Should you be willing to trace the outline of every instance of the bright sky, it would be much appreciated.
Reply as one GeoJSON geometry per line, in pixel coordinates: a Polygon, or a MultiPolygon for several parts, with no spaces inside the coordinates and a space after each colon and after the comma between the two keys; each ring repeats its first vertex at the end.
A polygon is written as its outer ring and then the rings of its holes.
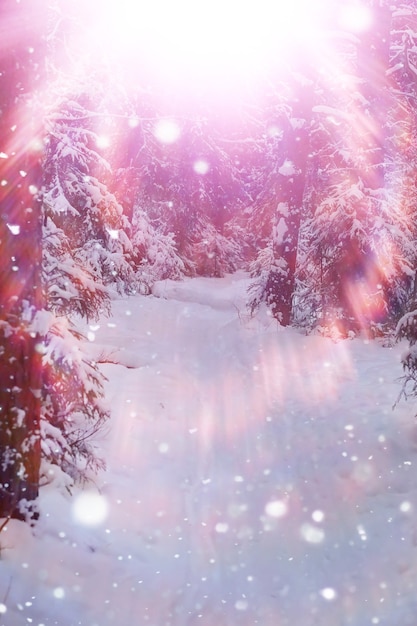
{"type": "MultiPolygon", "coordinates": [[[[275,76],[282,74],[293,60],[302,57],[317,65],[324,59],[333,59],[331,44],[325,34],[327,30],[344,29],[358,33],[372,26],[372,15],[365,0],[111,0],[75,0],[56,4],[56,26],[54,34],[57,38],[55,63],[58,67],[69,60],[72,72],[90,75],[92,66],[110,62],[115,66],[115,74],[126,77],[132,87],[142,84],[144,77],[155,85],[162,85],[166,91],[202,92],[204,96],[218,92],[232,92],[239,89],[256,90],[258,82],[273,68],[275,76]]],[[[2,30],[17,37],[26,36],[12,23],[2,30]]],[[[10,42],[6,39],[2,46],[9,46],[10,42]]]]}
{"type": "Polygon", "coordinates": [[[93,48],[122,61],[130,76],[138,71],[169,84],[196,87],[204,85],[204,92],[231,87],[239,89],[239,84],[250,84],[271,67],[285,67],[293,56],[317,54],[323,49],[323,31],[327,28],[344,28],[356,32],[367,29],[373,20],[369,9],[356,0],[347,0],[336,3],[332,0],[228,0],[156,0],[144,2],[133,0],[108,0],[100,3],[93,30],[88,33],[93,48]]]}

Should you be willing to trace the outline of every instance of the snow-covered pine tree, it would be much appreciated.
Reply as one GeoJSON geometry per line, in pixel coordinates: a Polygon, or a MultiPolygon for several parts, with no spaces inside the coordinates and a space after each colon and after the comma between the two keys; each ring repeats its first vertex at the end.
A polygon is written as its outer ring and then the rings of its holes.
{"type": "Polygon", "coordinates": [[[391,73],[392,85],[395,95],[395,106],[391,112],[391,126],[397,130],[390,138],[389,145],[391,159],[387,176],[400,220],[404,221],[402,230],[409,235],[401,251],[400,260],[405,266],[394,284],[394,304],[396,313],[404,312],[396,327],[396,340],[408,340],[408,349],[402,354],[402,362],[404,373],[400,398],[417,397],[417,330],[416,239],[416,220],[417,192],[415,182],[415,170],[417,137],[416,106],[417,88],[416,84],[417,70],[417,31],[415,19],[415,7],[413,1],[405,0],[393,9],[393,21],[391,37],[391,73]]]}
{"type": "Polygon", "coordinates": [[[291,116],[291,108],[283,94],[287,94],[284,84],[280,84],[272,96],[269,105],[263,109],[256,109],[257,118],[248,124],[246,140],[242,141],[240,160],[241,164],[241,175],[248,192],[248,201],[242,216],[236,216],[250,237],[252,251],[260,251],[265,247],[269,247],[272,235],[273,221],[279,190],[279,170],[284,160],[281,156],[283,152],[284,129],[286,122],[291,116]],[[276,92],[281,93],[278,98],[276,92]]]}
{"type": "Polygon", "coordinates": [[[415,182],[415,165],[417,158],[417,121],[416,110],[417,88],[417,28],[415,20],[415,7],[412,1],[408,0],[392,7],[391,42],[391,53],[389,74],[392,93],[392,106],[388,116],[387,127],[392,132],[387,132],[387,163],[385,181],[391,218],[387,224],[393,244],[390,249],[387,282],[387,299],[390,315],[394,321],[412,307],[417,294],[416,274],[417,262],[417,190],[415,182]]]}
{"type": "Polygon", "coordinates": [[[314,85],[310,69],[307,63],[301,63],[301,67],[294,69],[292,77],[288,79],[284,101],[282,95],[277,96],[274,108],[276,112],[272,119],[264,120],[265,130],[263,134],[266,150],[261,171],[261,183],[248,223],[258,230],[260,236],[265,242],[258,255],[258,260],[251,265],[251,272],[254,282],[249,289],[251,298],[250,307],[253,311],[260,302],[265,301],[276,319],[283,325],[287,325],[291,322],[294,296],[300,226],[304,215],[304,204],[305,190],[310,158],[310,131],[314,91],[314,85]]]}
{"type": "Polygon", "coordinates": [[[171,233],[164,234],[159,226],[153,226],[146,212],[135,208],[132,226],[132,232],[133,258],[135,263],[138,287],[139,292],[146,295],[151,293],[153,284],[160,280],[170,279],[179,280],[185,275],[186,269],[184,264],[177,252],[174,238],[171,233]]]}
{"type": "Polygon", "coordinates": [[[48,116],[48,136],[44,166],[43,284],[46,296],[46,310],[42,318],[45,336],[43,363],[44,380],[41,430],[43,456],[46,461],[59,466],[74,479],[86,478],[88,468],[100,466],[101,462],[95,453],[91,439],[107,418],[108,412],[102,401],[104,379],[95,361],[89,357],[85,347],[85,338],[79,329],[81,318],[91,322],[108,308],[112,289],[124,294],[134,292],[137,286],[129,224],[116,197],[109,191],[106,180],[110,166],[100,153],[94,123],[102,114],[92,106],[93,95],[85,92],[72,95],[63,92],[58,106],[52,107],[48,116]]]}
{"type": "MultiPolygon", "coordinates": [[[[42,367],[43,379],[41,418],[40,426],[42,458],[41,477],[44,482],[53,482],[56,466],[66,473],[70,481],[84,482],[92,476],[90,470],[95,471],[104,466],[104,461],[97,453],[95,446],[95,437],[109,417],[108,408],[103,400],[103,384],[105,379],[95,360],[90,357],[85,347],[86,341],[85,335],[79,331],[69,311],[68,316],[56,313],[52,304],[50,309],[39,313],[37,321],[45,336],[42,353],[43,357],[42,367]]],[[[43,267],[47,272],[47,264],[43,267]]]]}
{"type": "Polygon", "coordinates": [[[46,306],[36,317],[43,334],[43,378],[41,420],[42,471],[47,481],[57,465],[74,480],[87,478],[89,468],[100,466],[101,462],[94,449],[92,438],[107,418],[108,412],[103,403],[103,377],[98,365],[88,352],[88,342],[81,331],[107,309],[112,291],[131,293],[136,288],[129,234],[130,226],[117,199],[108,188],[112,172],[103,152],[106,146],[105,138],[109,99],[102,83],[97,80],[97,68],[87,75],[84,59],[80,57],[79,30],[86,28],[80,21],[80,6],[57,1],[51,3],[54,11],[50,22],[48,92],[44,94],[46,123],[45,154],[43,164],[43,259],[42,275],[46,306]]]}
{"type": "MultiPolygon", "coordinates": [[[[135,140],[133,149],[131,140],[125,139],[127,150],[122,150],[130,155],[129,166],[119,171],[122,184],[116,192],[120,199],[126,198],[131,208],[135,234],[139,247],[139,261],[142,265],[149,262],[143,248],[144,240],[150,240],[146,232],[152,229],[159,240],[160,255],[167,254],[164,275],[171,265],[174,278],[179,268],[172,264],[171,248],[173,244],[183,266],[180,271],[189,274],[199,273],[218,274],[235,269],[239,254],[227,222],[240,203],[241,188],[237,183],[231,156],[223,146],[214,122],[206,118],[193,118],[177,121],[175,117],[164,117],[155,108],[151,115],[148,107],[145,112],[136,111],[137,125],[130,131],[135,140]],[[164,125],[177,131],[178,135],[174,141],[164,141],[163,133],[164,125]],[[131,189],[127,188],[124,180],[135,181],[136,197],[132,199],[131,189]],[[141,224],[144,229],[142,234],[138,228],[141,224]]],[[[149,275],[155,275],[156,265],[149,275]]]]}
{"type": "Polygon", "coordinates": [[[211,221],[207,219],[201,224],[200,235],[192,245],[192,256],[196,270],[197,275],[216,277],[221,277],[228,273],[236,271],[242,262],[242,254],[241,247],[236,239],[232,228],[228,229],[228,224],[223,228],[225,234],[220,233],[215,227],[211,221]]]}
{"type": "Polygon", "coordinates": [[[41,456],[40,439],[41,394],[42,384],[41,359],[42,333],[35,322],[38,311],[44,306],[41,285],[41,206],[40,191],[42,184],[41,160],[42,128],[32,95],[41,83],[45,70],[44,9],[42,2],[23,0],[19,3],[12,0],[4,0],[0,7],[0,19],[3,27],[0,49],[0,157],[2,164],[2,178],[0,188],[0,477],[0,517],[33,517],[37,515],[34,503],[38,494],[41,456]]]}
{"type": "Polygon", "coordinates": [[[395,273],[392,268],[398,241],[406,232],[399,233],[405,224],[405,220],[400,224],[387,183],[386,175],[388,159],[387,121],[392,105],[392,95],[388,78],[390,39],[390,10],[385,3],[372,3],[374,18],[370,29],[354,37],[349,36],[341,37],[339,44],[338,70],[326,77],[321,88],[322,100],[315,105],[316,132],[321,138],[318,154],[318,173],[313,191],[316,209],[312,218],[304,225],[303,238],[308,250],[301,272],[309,286],[299,298],[300,307],[306,307],[305,294],[310,298],[315,294],[316,309],[320,324],[340,326],[341,331],[366,329],[387,318],[389,282],[395,273]]]}
{"type": "Polygon", "coordinates": [[[403,354],[401,359],[404,371],[404,375],[401,380],[402,384],[399,400],[403,398],[417,397],[417,308],[413,309],[401,317],[396,328],[396,339],[399,341],[405,338],[408,342],[408,348],[403,354]]]}
{"type": "MultiPolygon", "coordinates": [[[[57,228],[50,217],[46,215],[43,230],[43,257],[42,274],[44,291],[46,295],[45,310],[38,315],[38,321],[44,337],[42,364],[42,376],[43,380],[41,418],[42,479],[49,482],[54,474],[53,466],[58,466],[73,480],[84,480],[91,468],[96,469],[103,464],[94,449],[93,437],[108,418],[108,411],[102,400],[104,379],[96,363],[86,352],[86,336],[79,330],[81,318],[91,322],[109,306],[109,295],[107,289],[75,260],[69,239],[63,230],[57,228]]],[[[50,208],[45,206],[45,213],[53,213],[50,208]]]]}
{"type": "Polygon", "coordinates": [[[94,128],[94,121],[101,116],[94,106],[93,97],[86,93],[71,94],[65,93],[59,104],[55,105],[49,117],[48,138],[44,168],[45,172],[45,189],[44,193],[46,216],[56,227],[65,233],[74,262],[79,272],[84,272],[98,284],[114,287],[121,293],[135,291],[135,276],[131,262],[132,248],[129,236],[130,226],[117,199],[109,190],[105,181],[111,166],[100,153],[99,138],[94,128]]]}

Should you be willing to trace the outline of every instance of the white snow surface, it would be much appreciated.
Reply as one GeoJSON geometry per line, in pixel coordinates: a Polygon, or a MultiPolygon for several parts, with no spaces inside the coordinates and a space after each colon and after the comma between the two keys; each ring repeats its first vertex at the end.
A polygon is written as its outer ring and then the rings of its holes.
{"type": "Polygon", "coordinates": [[[250,626],[404,626],[417,624],[417,433],[412,402],[391,409],[399,393],[400,356],[405,344],[388,347],[361,339],[338,341],[278,327],[265,313],[249,319],[244,306],[248,276],[241,273],[220,279],[200,278],[157,283],[153,295],[114,300],[112,317],[100,320],[88,345],[99,354],[112,355],[114,363],[102,364],[111,419],[98,442],[108,466],[86,488],[64,489],[65,477],[57,471],[40,493],[41,519],[33,530],[23,522],[10,521],[0,535],[0,624],[7,626],[33,625],[86,626],[250,626]]]}

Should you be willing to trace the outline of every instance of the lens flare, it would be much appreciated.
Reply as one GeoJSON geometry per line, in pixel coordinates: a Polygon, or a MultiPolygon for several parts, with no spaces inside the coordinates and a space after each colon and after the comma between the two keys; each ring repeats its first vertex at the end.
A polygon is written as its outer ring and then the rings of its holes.
{"type": "Polygon", "coordinates": [[[205,175],[209,171],[210,167],[209,163],[207,161],[200,159],[202,160],[198,160],[194,163],[193,168],[194,172],[201,175],[205,175]]]}
{"type": "Polygon", "coordinates": [[[154,136],[160,143],[165,144],[173,144],[179,139],[181,132],[179,125],[173,120],[169,119],[161,119],[155,124],[154,131],[154,136]]]}

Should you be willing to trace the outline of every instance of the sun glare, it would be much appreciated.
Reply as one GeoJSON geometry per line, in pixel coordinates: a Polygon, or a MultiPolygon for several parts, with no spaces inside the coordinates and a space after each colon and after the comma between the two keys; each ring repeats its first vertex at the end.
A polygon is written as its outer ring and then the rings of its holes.
{"type": "Polygon", "coordinates": [[[367,31],[372,26],[373,18],[370,8],[360,3],[355,2],[340,8],[339,22],[342,27],[355,33],[359,33],[367,31]]]}
{"type": "Polygon", "coordinates": [[[125,63],[157,74],[161,73],[165,81],[170,76],[183,77],[206,81],[213,77],[218,80],[222,75],[238,75],[248,77],[265,70],[267,65],[287,62],[287,55],[296,54],[296,48],[308,46],[318,37],[327,14],[328,0],[260,0],[256,1],[228,0],[155,0],[151,3],[132,0],[108,0],[100,3],[99,20],[95,27],[96,38],[106,43],[107,52],[117,55],[124,55],[125,63]]]}

